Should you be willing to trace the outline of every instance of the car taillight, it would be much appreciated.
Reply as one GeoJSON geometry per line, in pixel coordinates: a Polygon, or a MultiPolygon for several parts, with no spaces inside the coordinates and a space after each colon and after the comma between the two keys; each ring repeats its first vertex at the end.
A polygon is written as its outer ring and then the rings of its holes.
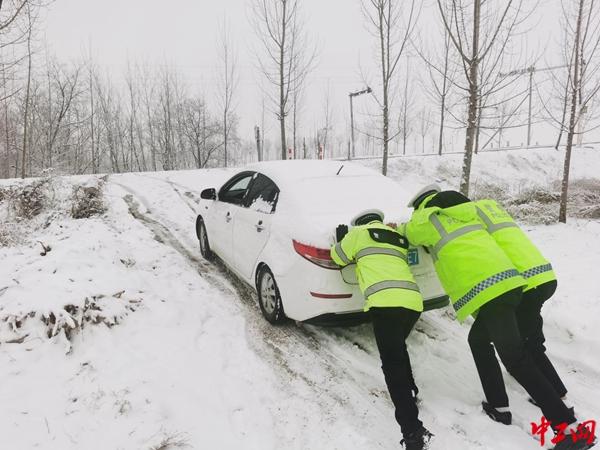
{"type": "Polygon", "coordinates": [[[328,269],[333,269],[338,270],[340,268],[331,258],[329,249],[324,249],[318,248],[301,243],[293,239],[293,245],[295,250],[299,255],[313,263],[321,267],[328,269]]]}

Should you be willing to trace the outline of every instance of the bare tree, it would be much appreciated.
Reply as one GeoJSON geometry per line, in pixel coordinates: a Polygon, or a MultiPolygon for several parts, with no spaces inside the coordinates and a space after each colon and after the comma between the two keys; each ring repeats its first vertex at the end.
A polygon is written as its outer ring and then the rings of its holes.
{"type": "Polygon", "coordinates": [[[407,58],[403,93],[401,99],[399,118],[398,123],[398,134],[401,138],[402,142],[402,154],[406,155],[406,145],[409,137],[413,130],[414,115],[412,112],[414,105],[414,97],[412,89],[410,89],[410,83],[411,79],[410,74],[410,66],[407,58]]]}
{"type": "Polygon", "coordinates": [[[281,150],[281,159],[286,159],[287,148],[286,127],[286,118],[290,111],[294,90],[300,89],[307,75],[312,68],[315,57],[315,50],[310,50],[310,46],[304,29],[304,25],[300,17],[298,0],[253,0],[252,8],[254,25],[265,52],[265,58],[258,58],[260,69],[267,81],[277,89],[277,95],[268,95],[274,106],[274,111],[280,126],[281,150]]]}
{"type": "Polygon", "coordinates": [[[178,151],[176,143],[177,139],[177,119],[178,109],[181,99],[185,95],[182,91],[183,87],[177,73],[171,67],[162,67],[159,73],[158,110],[156,117],[157,140],[161,153],[163,170],[174,170],[177,166],[177,155],[178,151]]]}
{"type": "Polygon", "coordinates": [[[567,219],[567,210],[568,190],[572,149],[575,136],[583,134],[585,125],[590,122],[592,116],[586,117],[586,113],[595,102],[597,93],[600,89],[600,61],[597,53],[600,49],[600,3],[594,0],[579,0],[575,3],[571,1],[563,2],[564,20],[565,47],[568,60],[567,91],[567,97],[569,102],[568,123],[564,126],[567,137],[560,202],[559,221],[565,224],[567,219]]]}
{"type": "Polygon", "coordinates": [[[32,44],[33,20],[31,6],[28,2],[26,6],[27,18],[27,76],[25,100],[23,123],[23,140],[21,166],[21,178],[25,178],[26,172],[26,159],[28,148],[28,134],[30,97],[32,70],[32,44]]]}
{"type": "Polygon", "coordinates": [[[421,136],[422,142],[422,153],[425,153],[425,139],[431,127],[431,117],[430,113],[426,108],[422,108],[418,115],[419,125],[419,131],[421,136]]]}
{"type": "Polygon", "coordinates": [[[48,85],[46,115],[45,128],[45,145],[43,150],[43,154],[47,167],[53,167],[55,149],[59,135],[64,128],[72,106],[80,93],[79,86],[79,81],[81,70],[81,66],[76,66],[71,70],[60,65],[56,60],[47,61],[47,75],[48,85]]]}
{"type": "Polygon", "coordinates": [[[438,9],[447,33],[459,58],[466,85],[459,87],[466,93],[468,100],[465,146],[460,191],[467,196],[469,189],[472,157],[475,146],[478,121],[478,109],[482,98],[496,93],[507,85],[506,79],[497,76],[504,61],[504,57],[517,30],[527,16],[523,9],[523,0],[484,1],[480,0],[437,0],[438,9]],[[468,13],[469,8],[473,14],[468,13]]]}
{"type": "Polygon", "coordinates": [[[299,118],[302,108],[303,86],[297,87],[293,89],[292,97],[293,95],[292,106],[292,146],[293,156],[294,160],[297,156],[297,135],[299,128],[299,118]]]}
{"type": "Polygon", "coordinates": [[[89,112],[90,145],[90,164],[92,173],[98,173],[99,167],[99,162],[97,146],[97,131],[95,119],[95,91],[94,80],[97,76],[95,72],[95,68],[91,53],[91,46],[90,48],[90,54],[87,62],[88,76],[88,80],[89,112]]]}
{"type": "Polygon", "coordinates": [[[8,94],[8,83],[7,79],[9,76],[6,67],[3,63],[0,68],[2,76],[1,75],[1,80],[3,92],[2,93],[3,97],[2,104],[3,115],[2,122],[2,129],[4,136],[2,143],[5,148],[5,155],[3,163],[4,169],[3,177],[8,178],[10,177],[10,168],[12,156],[14,149],[11,145],[11,137],[13,126],[11,122],[12,112],[10,109],[10,97],[8,94]]]}
{"type": "Polygon", "coordinates": [[[218,50],[220,62],[219,90],[218,101],[220,105],[222,116],[222,128],[224,159],[224,166],[228,167],[228,149],[234,122],[233,116],[235,112],[234,96],[237,90],[239,79],[237,69],[237,57],[231,41],[231,37],[226,22],[222,27],[218,44],[218,50]]]}
{"type": "MultiPolygon", "coordinates": [[[[333,114],[331,104],[331,93],[330,84],[328,80],[326,91],[324,96],[323,105],[323,126],[321,129],[320,143],[324,154],[328,151],[328,140],[330,133],[332,130],[332,116],[333,114]]],[[[327,154],[331,155],[331,152],[327,154]]]]}
{"type": "Polygon", "coordinates": [[[224,142],[219,138],[221,129],[218,121],[209,115],[206,105],[202,98],[197,97],[188,99],[184,102],[184,126],[183,131],[184,135],[187,140],[187,147],[193,157],[196,168],[202,168],[206,167],[219,149],[223,146],[224,142]]]}
{"type": "Polygon", "coordinates": [[[410,1],[405,4],[399,0],[361,0],[363,16],[367,22],[368,29],[377,41],[378,63],[381,76],[381,97],[377,99],[381,112],[383,154],[382,173],[387,175],[388,148],[389,143],[395,136],[390,127],[391,94],[393,89],[393,83],[399,63],[416,23],[417,9],[415,0],[410,1]]]}
{"type": "MultiPolygon", "coordinates": [[[[436,49],[434,55],[426,55],[423,50],[424,46],[422,42],[415,46],[415,49],[425,63],[429,77],[430,84],[422,82],[423,89],[432,100],[439,104],[439,125],[438,140],[437,144],[438,148],[438,154],[442,156],[444,143],[444,130],[446,122],[446,115],[449,104],[449,99],[456,76],[458,66],[452,62],[453,56],[451,37],[446,28],[442,25],[443,37],[443,43],[441,47],[441,55],[437,51],[440,45],[435,45],[436,49]]],[[[447,10],[445,16],[449,16],[450,24],[452,28],[454,18],[447,10]]]]}

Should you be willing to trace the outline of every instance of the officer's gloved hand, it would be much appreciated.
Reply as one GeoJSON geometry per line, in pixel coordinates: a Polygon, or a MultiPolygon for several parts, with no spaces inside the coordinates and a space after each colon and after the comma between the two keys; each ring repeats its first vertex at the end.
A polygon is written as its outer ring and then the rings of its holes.
{"type": "Polygon", "coordinates": [[[348,232],[348,226],[344,224],[341,224],[337,226],[336,231],[336,242],[340,242],[346,235],[348,232]]]}

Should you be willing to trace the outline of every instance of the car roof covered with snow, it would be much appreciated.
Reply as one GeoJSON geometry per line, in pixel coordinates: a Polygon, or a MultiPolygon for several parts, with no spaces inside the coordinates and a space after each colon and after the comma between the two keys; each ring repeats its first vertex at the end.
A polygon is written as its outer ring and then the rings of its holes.
{"type": "Polygon", "coordinates": [[[280,192],[277,208],[278,221],[285,222],[285,229],[289,230],[294,237],[302,237],[312,242],[323,242],[330,237],[336,226],[343,223],[348,224],[354,216],[364,210],[374,208],[382,210],[386,216],[386,220],[395,221],[408,219],[411,211],[405,206],[414,192],[408,191],[391,179],[372,169],[346,161],[316,160],[294,160],[292,161],[273,161],[251,164],[245,169],[259,172],[269,177],[278,185],[280,192]]]}
{"type": "Polygon", "coordinates": [[[364,166],[346,161],[320,160],[279,160],[275,161],[268,161],[256,163],[247,166],[247,170],[254,170],[262,173],[270,178],[281,188],[289,184],[292,185],[299,180],[310,178],[314,178],[336,176],[346,177],[351,176],[377,176],[377,172],[364,166]]]}

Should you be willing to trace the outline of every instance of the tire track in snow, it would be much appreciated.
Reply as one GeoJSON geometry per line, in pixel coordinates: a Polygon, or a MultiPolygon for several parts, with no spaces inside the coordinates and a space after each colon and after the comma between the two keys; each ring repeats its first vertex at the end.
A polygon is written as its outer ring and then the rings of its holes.
{"type": "MultiPolygon", "coordinates": [[[[272,414],[284,427],[288,424],[331,438],[327,430],[341,429],[368,430],[359,435],[361,440],[357,447],[370,449],[389,448],[394,440],[393,435],[399,431],[393,419],[393,408],[379,367],[380,363],[368,325],[356,328],[326,328],[288,323],[276,328],[264,320],[257,305],[256,295],[253,288],[241,281],[220,262],[209,263],[191,249],[189,240],[175,234],[181,227],[181,220],[187,220],[191,217],[179,217],[177,225],[164,213],[150,208],[133,188],[117,183],[128,192],[124,199],[128,205],[130,214],[151,230],[158,240],[179,252],[197,272],[214,287],[225,294],[232,304],[238,306],[246,322],[246,341],[250,349],[277,374],[278,384],[272,388],[289,394],[289,404],[269,405],[272,414]],[[318,405],[319,413],[317,425],[309,415],[305,405],[318,405]],[[299,416],[292,419],[287,410],[300,412],[299,416]],[[140,204],[144,205],[148,212],[140,212],[140,204]]],[[[436,329],[437,319],[429,318],[414,328],[422,340],[445,341],[447,337],[436,329]]],[[[430,405],[423,410],[425,419],[436,424],[435,415],[430,405]]],[[[290,444],[292,448],[305,448],[302,435],[290,444]]],[[[467,440],[469,448],[483,448],[480,442],[467,440]]],[[[179,192],[174,192],[194,212],[179,192]]],[[[156,179],[168,184],[176,191],[176,187],[167,181],[156,179]]]]}
{"type": "MultiPolygon", "coordinates": [[[[343,352],[352,351],[358,347],[349,333],[336,334],[342,341],[332,341],[332,336],[324,329],[301,326],[291,323],[275,327],[264,320],[257,305],[256,295],[253,289],[234,275],[219,260],[214,265],[197,256],[172,233],[162,222],[151,216],[151,212],[141,213],[140,203],[149,211],[148,204],[130,187],[114,182],[128,192],[123,198],[131,215],[151,231],[157,241],[169,246],[182,255],[197,272],[214,287],[231,297],[238,297],[247,323],[248,344],[254,352],[282,375],[280,382],[283,390],[291,390],[306,403],[317,403],[328,422],[336,422],[342,415],[354,421],[359,420],[358,426],[374,426],[367,420],[366,411],[374,410],[374,403],[378,403],[379,409],[388,414],[393,410],[386,392],[382,390],[381,380],[365,380],[365,374],[355,369],[346,361],[338,355],[340,349],[338,345],[351,347],[343,348],[343,352]],[[349,392],[348,383],[357,386],[349,392]],[[357,405],[362,410],[356,411],[357,405]]],[[[378,442],[377,447],[383,446],[378,442]]]]}

